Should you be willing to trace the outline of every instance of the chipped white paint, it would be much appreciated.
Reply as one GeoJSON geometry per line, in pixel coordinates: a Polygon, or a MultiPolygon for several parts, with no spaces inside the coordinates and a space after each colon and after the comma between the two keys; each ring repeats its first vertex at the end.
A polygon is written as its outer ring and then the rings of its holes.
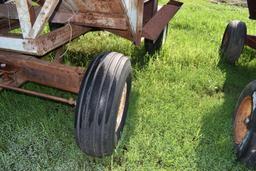
{"type": "Polygon", "coordinates": [[[46,24],[53,13],[58,4],[59,0],[46,0],[40,12],[37,17],[35,22],[32,28],[29,33],[29,38],[35,39],[38,35],[39,36],[43,29],[45,25],[46,24]]]}
{"type": "Polygon", "coordinates": [[[135,0],[122,0],[123,6],[125,7],[126,11],[125,11],[130,23],[132,31],[135,34],[137,31],[137,26],[139,17],[138,10],[138,6],[137,2],[139,1],[135,0]]]}
{"type": "Polygon", "coordinates": [[[6,49],[15,51],[20,52],[28,52],[32,54],[37,54],[37,51],[36,46],[31,46],[29,42],[29,40],[19,38],[5,37],[0,36],[0,49],[6,49]]]}
{"type": "Polygon", "coordinates": [[[46,0],[38,15],[34,24],[35,25],[32,25],[31,18],[29,11],[29,4],[28,0],[15,0],[17,10],[20,23],[22,31],[23,37],[24,38],[31,38],[35,39],[38,35],[39,36],[43,29],[46,24],[54,11],[58,4],[59,0],[46,0]]]}
{"type": "Polygon", "coordinates": [[[30,16],[29,11],[29,2],[26,0],[15,0],[17,10],[19,18],[19,20],[21,28],[23,35],[24,38],[28,38],[29,36],[29,32],[31,31],[32,25],[30,16]]]}

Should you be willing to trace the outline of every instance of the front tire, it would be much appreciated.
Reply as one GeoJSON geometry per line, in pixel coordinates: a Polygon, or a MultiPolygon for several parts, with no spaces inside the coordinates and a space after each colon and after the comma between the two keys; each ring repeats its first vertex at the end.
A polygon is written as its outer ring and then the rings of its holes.
{"type": "Polygon", "coordinates": [[[255,167],[256,165],[256,136],[255,132],[256,120],[256,80],[248,84],[242,92],[237,103],[233,116],[233,126],[234,144],[236,155],[238,160],[244,163],[248,166],[251,167],[255,167]]]}
{"type": "Polygon", "coordinates": [[[238,20],[230,22],[226,28],[222,41],[222,43],[220,49],[220,53],[222,58],[230,64],[235,64],[235,63],[239,58],[244,48],[246,38],[247,34],[247,28],[245,23],[240,21],[236,21],[238,20]]]}
{"type": "Polygon", "coordinates": [[[112,154],[120,138],[125,122],[127,114],[132,79],[131,68],[131,64],[129,59],[121,54],[112,52],[108,53],[102,54],[95,58],[89,67],[83,79],[77,103],[75,127],[76,133],[76,140],[81,150],[91,156],[100,157],[112,154]]]}

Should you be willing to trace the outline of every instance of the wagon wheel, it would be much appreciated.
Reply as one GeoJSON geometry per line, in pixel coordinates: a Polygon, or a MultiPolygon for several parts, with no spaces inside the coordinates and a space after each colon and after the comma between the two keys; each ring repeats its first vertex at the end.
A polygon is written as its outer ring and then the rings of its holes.
{"type": "Polygon", "coordinates": [[[226,28],[222,41],[222,43],[220,49],[221,57],[225,60],[230,64],[234,64],[237,61],[241,54],[243,50],[246,38],[247,32],[247,28],[245,23],[240,21],[236,21],[238,20],[230,22],[226,28]]]}
{"type": "Polygon", "coordinates": [[[126,120],[129,98],[131,87],[131,64],[129,59],[121,54],[112,52],[113,53],[104,53],[95,58],[89,67],[83,79],[77,103],[75,125],[76,140],[82,151],[92,156],[100,157],[112,154],[113,151],[119,140],[126,120]]]}
{"type": "Polygon", "coordinates": [[[233,117],[233,126],[234,142],[237,158],[244,163],[249,166],[254,167],[256,166],[256,133],[255,135],[256,127],[256,80],[248,84],[244,90],[242,92],[237,103],[233,117]]]}

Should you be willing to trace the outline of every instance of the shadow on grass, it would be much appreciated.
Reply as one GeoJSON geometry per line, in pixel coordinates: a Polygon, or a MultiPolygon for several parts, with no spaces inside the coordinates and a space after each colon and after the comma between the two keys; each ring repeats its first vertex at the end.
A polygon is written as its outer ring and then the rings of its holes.
{"type": "MultiPolygon", "coordinates": [[[[212,108],[208,109],[209,112],[205,114],[202,120],[202,125],[200,135],[200,143],[196,149],[198,162],[197,163],[200,170],[205,170],[221,168],[225,168],[225,170],[248,170],[246,167],[237,161],[234,153],[233,144],[232,124],[233,112],[235,106],[238,98],[241,92],[248,83],[256,78],[255,71],[256,73],[256,67],[251,67],[243,66],[239,63],[234,66],[231,66],[221,59],[219,62],[218,68],[227,75],[223,86],[220,90],[224,96],[218,97],[219,101],[212,105],[212,108]],[[216,163],[218,164],[216,167],[216,163]]],[[[256,55],[255,51],[245,47],[245,50],[241,60],[246,61],[251,61],[253,56],[255,57],[256,55]]]]}

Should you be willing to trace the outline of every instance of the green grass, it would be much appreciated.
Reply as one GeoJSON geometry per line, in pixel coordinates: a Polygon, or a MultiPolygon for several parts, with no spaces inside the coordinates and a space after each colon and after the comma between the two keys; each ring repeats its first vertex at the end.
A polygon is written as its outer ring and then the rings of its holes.
{"type": "MultiPolygon", "coordinates": [[[[167,43],[159,54],[152,57],[144,54],[143,46],[136,48],[130,42],[107,33],[91,33],[82,37],[70,44],[68,53],[65,57],[65,62],[74,65],[86,66],[93,56],[103,51],[115,51],[123,53],[131,57],[134,70],[134,78],[132,95],[128,119],[121,142],[112,156],[101,159],[90,158],[80,151],[75,143],[73,133],[74,109],[68,106],[8,91],[0,92],[0,170],[219,170],[247,170],[244,166],[237,162],[234,155],[232,143],[232,112],[238,97],[245,85],[256,78],[256,62],[253,58],[256,54],[253,50],[246,48],[241,58],[236,66],[229,66],[219,62],[219,56],[218,51],[224,30],[228,22],[234,19],[246,21],[250,33],[255,33],[255,24],[248,19],[247,10],[243,8],[212,4],[204,0],[193,1],[189,0],[184,0],[185,4],[170,25],[169,35],[167,43]]],[[[62,96],[73,96],[56,90],[28,83],[27,88],[62,96]]]]}

